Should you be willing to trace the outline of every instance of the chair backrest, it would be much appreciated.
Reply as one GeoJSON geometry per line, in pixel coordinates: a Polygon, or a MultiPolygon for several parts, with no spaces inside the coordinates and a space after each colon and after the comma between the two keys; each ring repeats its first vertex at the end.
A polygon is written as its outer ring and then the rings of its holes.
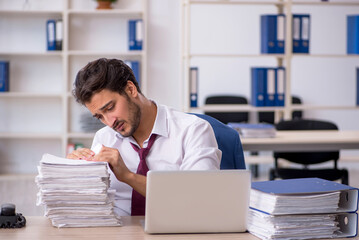
{"type": "MultiPolygon", "coordinates": [[[[263,122],[267,123],[274,124],[274,121],[275,117],[274,112],[258,112],[258,120],[259,122],[263,122]]],[[[293,111],[292,114],[292,119],[301,119],[302,117],[302,111],[293,111]]],[[[298,97],[292,96],[292,104],[301,104],[302,102],[300,98],[298,97]]]]}
{"type": "MultiPolygon", "coordinates": [[[[287,160],[293,162],[305,165],[321,163],[323,162],[332,160],[337,161],[339,158],[339,151],[333,151],[329,152],[274,152],[274,158],[282,158],[287,160]]],[[[316,120],[300,119],[293,119],[295,120],[282,121],[275,125],[278,131],[283,130],[338,130],[338,127],[334,123],[327,121],[316,120]]]]}
{"type": "Polygon", "coordinates": [[[245,164],[243,151],[240,139],[238,132],[226,125],[216,119],[212,117],[207,115],[199,114],[191,113],[209,122],[211,125],[214,131],[218,146],[218,147],[222,152],[222,157],[220,167],[220,169],[245,169],[245,164]]]}
{"type": "MultiPolygon", "coordinates": [[[[220,121],[225,124],[229,122],[248,122],[248,112],[205,112],[205,114],[210,116],[220,121]]],[[[242,96],[219,95],[218,95],[216,96],[211,96],[206,98],[205,103],[206,104],[248,104],[248,102],[246,98],[242,96]]]]}

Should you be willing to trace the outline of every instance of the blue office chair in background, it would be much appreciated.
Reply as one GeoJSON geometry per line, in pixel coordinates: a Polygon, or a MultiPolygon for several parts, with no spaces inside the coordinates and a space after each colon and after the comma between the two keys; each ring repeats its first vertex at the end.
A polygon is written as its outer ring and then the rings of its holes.
{"type": "Polygon", "coordinates": [[[242,146],[238,132],[226,125],[214,118],[209,115],[190,113],[197,116],[209,122],[212,127],[214,131],[218,146],[218,147],[222,152],[222,157],[220,167],[220,169],[246,169],[245,164],[243,151],[242,146]]]}

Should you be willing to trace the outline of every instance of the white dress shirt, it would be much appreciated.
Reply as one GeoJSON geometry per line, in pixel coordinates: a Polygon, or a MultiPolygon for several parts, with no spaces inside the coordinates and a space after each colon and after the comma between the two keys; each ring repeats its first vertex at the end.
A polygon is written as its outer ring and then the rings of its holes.
{"type": "MultiPolygon", "coordinates": [[[[219,169],[222,152],[218,148],[212,127],[208,122],[196,116],[177,111],[163,105],[156,104],[157,108],[156,119],[151,134],[156,134],[158,135],[146,159],[149,170],[214,170],[219,169]]],[[[105,146],[118,149],[122,157],[124,162],[130,171],[136,172],[140,159],[137,152],[133,149],[130,143],[138,145],[133,137],[123,137],[111,128],[107,126],[98,131],[93,139],[92,149],[99,143],[105,146]]],[[[111,171],[111,188],[116,189],[115,202],[115,212],[120,216],[131,215],[131,205],[132,187],[122,182],[118,181],[111,171]]],[[[148,139],[144,142],[143,147],[147,147],[148,139]]]]}

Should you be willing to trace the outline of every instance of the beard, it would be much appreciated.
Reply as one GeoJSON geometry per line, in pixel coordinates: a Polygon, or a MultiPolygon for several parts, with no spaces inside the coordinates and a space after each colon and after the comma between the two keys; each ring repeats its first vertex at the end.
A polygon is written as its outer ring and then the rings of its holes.
{"type": "Polygon", "coordinates": [[[141,117],[141,111],[139,105],[134,102],[126,95],[126,98],[128,103],[129,117],[128,122],[127,122],[130,127],[129,131],[127,132],[121,132],[114,130],[117,132],[122,136],[124,137],[128,137],[132,136],[134,132],[138,129],[140,123],[141,117]]]}

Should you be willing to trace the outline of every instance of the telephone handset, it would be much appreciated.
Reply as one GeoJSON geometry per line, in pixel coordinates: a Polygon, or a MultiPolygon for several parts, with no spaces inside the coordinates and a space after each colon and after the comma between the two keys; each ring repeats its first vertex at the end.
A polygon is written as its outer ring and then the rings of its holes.
{"type": "Polygon", "coordinates": [[[0,222],[0,228],[20,228],[25,226],[26,224],[26,220],[24,216],[23,217],[21,213],[15,213],[15,205],[10,203],[6,203],[1,205],[0,222]]]}

